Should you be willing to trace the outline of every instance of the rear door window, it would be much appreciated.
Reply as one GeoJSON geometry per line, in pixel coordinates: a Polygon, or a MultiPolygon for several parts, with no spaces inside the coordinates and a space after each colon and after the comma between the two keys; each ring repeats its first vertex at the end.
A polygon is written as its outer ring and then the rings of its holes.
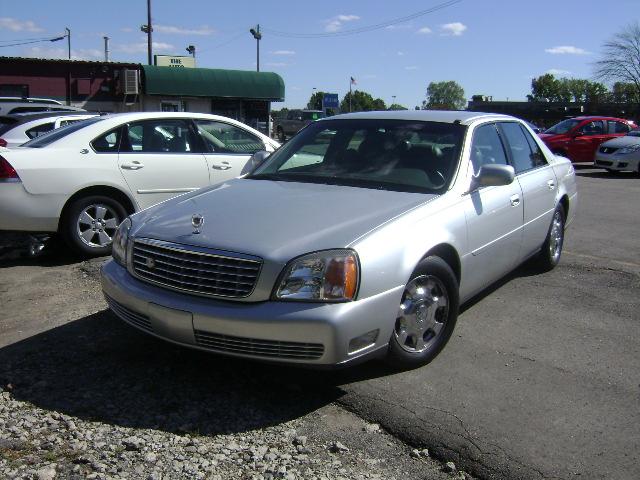
{"type": "Polygon", "coordinates": [[[258,151],[265,149],[265,144],[260,138],[236,126],[219,121],[205,120],[196,119],[195,121],[198,131],[210,153],[243,154],[252,154],[258,151]]]}
{"type": "Polygon", "coordinates": [[[622,122],[616,121],[611,121],[611,120],[607,122],[608,124],[608,132],[606,133],[613,134],[625,134],[631,130],[628,124],[626,124],[622,122]]]}
{"type": "Polygon", "coordinates": [[[511,158],[516,174],[530,170],[536,167],[530,146],[520,125],[515,122],[501,122],[500,127],[506,139],[511,158]]]}

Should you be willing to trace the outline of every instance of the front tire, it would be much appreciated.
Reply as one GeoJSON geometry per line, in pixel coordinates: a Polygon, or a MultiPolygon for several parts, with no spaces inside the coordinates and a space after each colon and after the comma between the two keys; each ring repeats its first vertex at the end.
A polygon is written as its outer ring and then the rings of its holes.
{"type": "Polygon", "coordinates": [[[110,254],[113,235],[117,228],[127,215],[125,208],[116,200],[100,195],[79,198],[70,205],[62,225],[62,233],[67,243],[75,252],[85,256],[103,256],[110,254]]]}
{"type": "Polygon", "coordinates": [[[546,238],[538,257],[540,268],[544,271],[550,271],[559,263],[562,251],[564,240],[565,221],[566,219],[564,208],[560,203],[555,209],[551,224],[546,238]]]}
{"type": "Polygon", "coordinates": [[[459,292],[458,283],[454,273],[448,264],[439,257],[431,256],[422,260],[414,271],[405,287],[389,345],[387,360],[394,366],[402,368],[415,368],[429,363],[437,356],[447,343],[453,331],[457,319],[459,304],[459,292]]]}

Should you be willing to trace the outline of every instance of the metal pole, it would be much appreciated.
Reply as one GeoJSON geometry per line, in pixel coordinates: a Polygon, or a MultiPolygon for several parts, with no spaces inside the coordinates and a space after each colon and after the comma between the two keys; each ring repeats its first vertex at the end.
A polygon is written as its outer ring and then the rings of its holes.
{"type": "Polygon", "coordinates": [[[108,35],[103,37],[104,41],[104,50],[105,62],[109,62],[109,47],[108,45],[109,39],[108,35]]]}
{"type": "Polygon", "coordinates": [[[260,59],[259,48],[261,35],[260,34],[260,27],[258,23],[257,26],[257,34],[258,32],[257,39],[257,72],[261,71],[260,70],[260,65],[259,63],[260,59]]]}
{"type": "Polygon", "coordinates": [[[70,61],[71,57],[71,41],[70,43],[71,32],[69,28],[65,27],[66,34],[68,42],[68,58],[70,61]]]}
{"type": "Polygon", "coordinates": [[[352,80],[350,77],[349,95],[349,112],[353,111],[352,110],[352,80]]]}
{"type": "Polygon", "coordinates": [[[147,26],[148,32],[147,30],[148,42],[148,64],[152,66],[152,31],[151,8],[151,0],[147,0],[147,26]]]}

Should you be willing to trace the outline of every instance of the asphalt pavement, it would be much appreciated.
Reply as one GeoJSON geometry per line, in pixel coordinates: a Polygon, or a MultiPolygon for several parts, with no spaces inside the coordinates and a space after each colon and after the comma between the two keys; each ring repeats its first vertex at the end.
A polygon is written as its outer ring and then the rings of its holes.
{"type": "Polygon", "coordinates": [[[345,378],[341,403],[369,420],[376,421],[412,445],[429,447],[435,454],[451,459],[482,478],[535,478],[640,479],[640,297],[640,178],[631,174],[610,174],[582,167],[578,172],[580,203],[576,221],[568,231],[561,264],[552,272],[541,274],[529,263],[464,307],[453,337],[444,351],[430,365],[413,371],[367,378],[345,378]]]}

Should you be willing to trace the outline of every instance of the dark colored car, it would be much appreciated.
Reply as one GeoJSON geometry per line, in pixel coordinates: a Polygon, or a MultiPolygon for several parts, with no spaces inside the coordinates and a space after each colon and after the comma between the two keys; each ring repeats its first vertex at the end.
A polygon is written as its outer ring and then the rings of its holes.
{"type": "Polygon", "coordinates": [[[593,162],[595,154],[599,145],[606,141],[626,134],[637,127],[632,121],[613,117],[591,116],[582,116],[565,120],[551,127],[539,135],[552,152],[568,158],[573,162],[593,162]]]}
{"type": "Polygon", "coordinates": [[[292,136],[311,122],[325,117],[324,111],[318,110],[290,110],[287,114],[286,118],[276,120],[275,130],[277,138],[280,142],[284,142],[287,136],[292,136]]]}

